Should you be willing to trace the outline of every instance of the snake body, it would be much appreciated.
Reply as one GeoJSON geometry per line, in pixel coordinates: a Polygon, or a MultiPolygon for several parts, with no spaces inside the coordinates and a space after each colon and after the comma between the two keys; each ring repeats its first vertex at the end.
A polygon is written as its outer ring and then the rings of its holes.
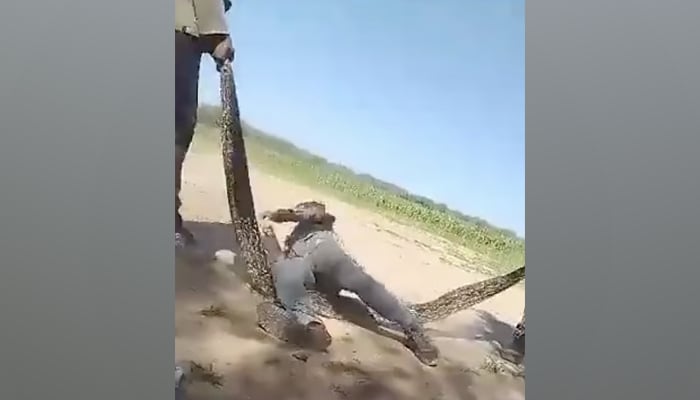
{"type": "MultiPolygon", "coordinates": [[[[222,104],[221,137],[224,169],[230,216],[242,258],[246,265],[251,288],[269,302],[274,302],[275,294],[270,267],[271,262],[282,254],[279,242],[271,229],[264,229],[262,235],[256,216],[250,182],[247,158],[233,73],[231,64],[222,66],[220,91],[222,104]]],[[[509,273],[457,288],[442,295],[432,301],[409,305],[409,309],[424,323],[440,320],[483,301],[511,287],[525,278],[525,267],[523,266],[509,273]]],[[[311,290],[310,311],[327,318],[348,319],[337,309],[343,305],[362,303],[357,300],[318,290],[311,290]]],[[[360,304],[371,319],[381,325],[391,328],[396,326],[368,307],[360,304]]],[[[282,318],[268,315],[259,318],[270,320],[282,318]]]]}

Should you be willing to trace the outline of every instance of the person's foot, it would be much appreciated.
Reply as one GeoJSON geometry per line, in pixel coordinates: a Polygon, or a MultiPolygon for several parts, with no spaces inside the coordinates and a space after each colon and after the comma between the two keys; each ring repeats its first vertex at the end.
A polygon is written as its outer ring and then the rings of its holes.
{"type": "Polygon", "coordinates": [[[215,258],[212,254],[208,254],[205,250],[200,247],[193,234],[188,229],[183,228],[175,232],[175,243],[176,255],[182,256],[190,261],[199,262],[206,262],[211,261],[215,258]]]}
{"type": "Polygon", "coordinates": [[[308,323],[304,326],[306,335],[305,335],[308,339],[309,347],[313,348],[320,351],[326,350],[330,346],[332,342],[332,338],[330,334],[323,323],[319,321],[313,321],[308,323]]]}
{"type": "Polygon", "coordinates": [[[525,316],[521,320],[516,326],[514,330],[513,335],[512,341],[510,345],[511,350],[519,353],[520,357],[518,362],[521,362],[525,352],[525,316]]]}
{"type": "Polygon", "coordinates": [[[509,350],[513,355],[511,361],[517,364],[522,363],[524,358],[525,352],[525,336],[524,332],[520,335],[514,335],[512,342],[510,343],[509,350]]]}
{"type": "Polygon", "coordinates": [[[180,249],[184,249],[188,247],[192,247],[197,245],[197,242],[193,234],[188,230],[184,228],[175,231],[175,244],[176,248],[180,249]]]}
{"type": "Polygon", "coordinates": [[[424,364],[433,367],[437,365],[439,356],[439,352],[437,348],[427,336],[422,328],[410,328],[405,331],[406,337],[407,338],[406,343],[407,347],[412,350],[418,359],[424,364]]]}
{"type": "Polygon", "coordinates": [[[309,319],[296,313],[286,310],[282,306],[270,301],[264,301],[257,306],[258,325],[267,333],[281,341],[289,342],[295,345],[317,351],[324,351],[332,344],[332,338],[325,326],[322,322],[315,319],[309,319]]]}

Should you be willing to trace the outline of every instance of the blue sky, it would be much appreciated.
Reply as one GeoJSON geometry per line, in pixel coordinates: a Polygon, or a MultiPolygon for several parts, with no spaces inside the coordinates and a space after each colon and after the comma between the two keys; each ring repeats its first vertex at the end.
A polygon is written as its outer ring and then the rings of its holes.
{"type": "MultiPolygon", "coordinates": [[[[228,18],[237,50],[236,73],[242,116],[256,127],[289,140],[303,148],[360,172],[382,179],[525,236],[524,190],[525,186],[524,111],[524,0],[324,0],[236,0],[228,18]]],[[[218,77],[208,56],[202,64],[201,102],[218,103],[218,77]]]]}

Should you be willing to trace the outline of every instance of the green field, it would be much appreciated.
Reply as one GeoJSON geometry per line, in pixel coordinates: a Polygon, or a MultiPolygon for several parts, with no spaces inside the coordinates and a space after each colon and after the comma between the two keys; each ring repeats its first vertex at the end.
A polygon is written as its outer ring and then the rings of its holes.
{"type": "MultiPolygon", "coordinates": [[[[439,236],[460,247],[464,247],[476,252],[487,266],[498,271],[508,270],[524,264],[525,242],[511,231],[497,228],[479,218],[468,216],[426,198],[412,194],[399,187],[365,174],[359,174],[341,165],[336,164],[302,149],[285,140],[261,131],[244,123],[244,133],[249,160],[255,167],[276,176],[318,189],[353,204],[376,211],[386,216],[418,227],[439,236]]],[[[220,112],[217,107],[205,106],[200,109],[198,137],[217,139],[220,131],[216,127],[216,119],[220,112]]]]}

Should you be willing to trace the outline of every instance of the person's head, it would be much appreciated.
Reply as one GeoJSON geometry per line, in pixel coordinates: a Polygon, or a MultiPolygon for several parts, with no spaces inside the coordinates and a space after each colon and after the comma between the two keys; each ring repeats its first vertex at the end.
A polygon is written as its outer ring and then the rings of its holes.
{"type": "Polygon", "coordinates": [[[311,200],[313,201],[307,201],[301,202],[295,205],[294,210],[305,217],[315,217],[319,218],[326,214],[326,208],[324,203],[311,200]]]}
{"type": "Polygon", "coordinates": [[[330,226],[335,222],[335,217],[327,213],[325,204],[318,201],[311,200],[298,203],[294,208],[295,212],[303,218],[301,219],[311,219],[318,223],[327,224],[330,226]]]}

